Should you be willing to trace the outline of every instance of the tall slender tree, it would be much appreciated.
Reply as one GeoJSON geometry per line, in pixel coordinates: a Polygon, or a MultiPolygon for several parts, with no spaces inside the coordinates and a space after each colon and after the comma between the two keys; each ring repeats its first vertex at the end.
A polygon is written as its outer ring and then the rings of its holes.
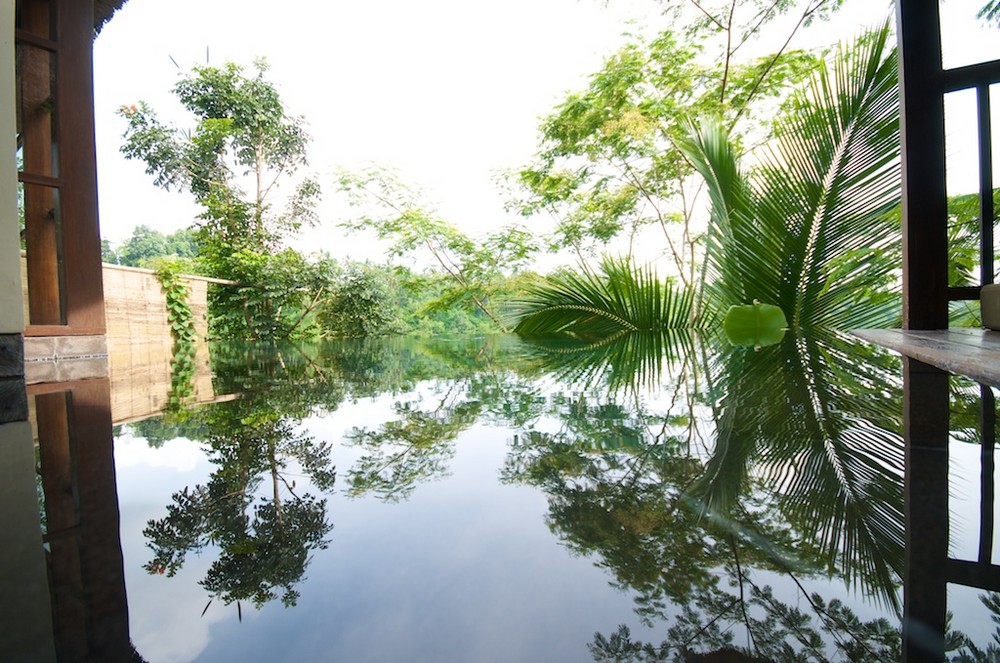
{"type": "Polygon", "coordinates": [[[122,150],[126,157],[143,161],[157,186],[190,192],[203,210],[196,225],[201,259],[209,275],[238,281],[240,289],[214,289],[212,307],[216,314],[213,332],[228,336],[259,338],[288,337],[300,331],[307,314],[318,302],[329,281],[320,277],[329,270],[311,268],[298,253],[282,248],[282,241],[305,225],[316,223],[315,207],[321,194],[315,179],[300,178],[280,210],[273,205],[279,187],[305,165],[308,140],[303,118],[287,114],[276,87],[266,79],[267,61],[258,58],[251,75],[232,62],[221,67],[195,66],[172,90],[194,121],[194,128],[186,131],[163,123],[145,102],[121,107],[120,113],[127,121],[122,150]]]}

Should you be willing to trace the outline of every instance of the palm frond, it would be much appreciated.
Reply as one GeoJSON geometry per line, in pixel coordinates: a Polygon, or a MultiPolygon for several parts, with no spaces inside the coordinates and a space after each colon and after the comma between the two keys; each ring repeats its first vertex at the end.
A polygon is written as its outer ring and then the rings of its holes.
{"type": "Polygon", "coordinates": [[[722,306],[756,300],[780,306],[793,327],[841,328],[892,324],[899,315],[893,288],[898,261],[891,259],[899,241],[899,230],[893,214],[900,197],[899,115],[895,50],[888,46],[889,30],[887,25],[841,48],[831,64],[818,67],[808,90],[795,97],[792,111],[778,123],[776,140],[760,164],[748,174],[743,174],[725,130],[717,120],[703,121],[680,147],[707,182],[713,209],[708,243],[709,291],[722,306]]]}
{"type": "Polygon", "coordinates": [[[599,273],[584,271],[566,271],[553,274],[528,287],[524,296],[514,304],[517,322],[514,331],[524,336],[571,334],[584,337],[601,337],[623,332],[647,332],[686,327],[690,317],[693,298],[691,292],[677,288],[670,283],[659,280],[651,268],[634,267],[628,259],[604,258],[599,273]]]}

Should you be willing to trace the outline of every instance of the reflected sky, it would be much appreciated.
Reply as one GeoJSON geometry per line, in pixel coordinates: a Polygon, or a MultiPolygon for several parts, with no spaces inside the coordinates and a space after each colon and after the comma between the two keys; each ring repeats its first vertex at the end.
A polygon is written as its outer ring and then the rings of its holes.
{"type": "MultiPolygon", "coordinates": [[[[462,435],[447,478],[421,486],[407,502],[388,505],[372,497],[353,499],[340,494],[328,503],[334,525],[328,550],[315,552],[298,606],[289,610],[270,603],[259,612],[244,610],[241,624],[234,606],[214,605],[200,618],[207,597],[197,582],[207,565],[195,557],[175,579],[147,575],[141,566],[150,556],[141,532],[146,519],[157,517],[171,497],[164,470],[138,464],[118,469],[123,522],[123,542],[135,645],[150,661],[336,660],[366,661],[586,660],[586,646],[594,632],[630,616],[632,602],[626,594],[609,590],[607,576],[587,560],[570,556],[545,526],[546,499],[539,490],[498,484],[497,473],[504,460],[509,431],[477,426],[462,435]]],[[[199,479],[193,474],[176,474],[177,486],[199,479]]],[[[344,417],[351,418],[352,406],[344,406],[344,417]]]]}
{"type": "MultiPolygon", "coordinates": [[[[216,393],[240,398],[118,428],[115,453],[132,642],[148,661],[344,660],[357,661],[587,661],[610,649],[648,644],[661,660],[680,660],[683,627],[710,622],[712,609],[724,608],[716,638],[690,639],[694,651],[757,645],[770,628],[762,620],[785,609],[809,614],[832,660],[847,660],[835,647],[858,639],[836,626],[820,629],[824,611],[813,602],[840,600],[862,623],[886,617],[897,630],[902,516],[899,360],[839,337],[810,342],[790,338],[768,356],[703,339],[633,344],[614,350],[569,344],[529,345],[507,338],[448,343],[393,340],[295,349],[216,352],[216,393]],[[218,540],[189,553],[173,578],[152,568],[148,523],[165,518],[178,493],[233,475],[234,454],[220,426],[235,425],[251,441],[255,427],[276,417],[292,437],[330,443],[329,462],[337,469],[333,489],[311,482],[311,470],[289,455],[279,472],[256,464],[255,500],[265,504],[279,487],[285,505],[310,494],[324,500],[325,547],[309,548],[304,571],[292,578],[295,603],[231,601],[204,585],[222,551],[218,540]],[[824,501],[834,489],[894,503],[840,513],[824,501]],[[822,457],[848,473],[835,486],[822,457]],[[742,589],[747,594],[747,618],[731,606],[742,589]],[[870,543],[852,538],[858,526],[876,530],[870,543]],[[887,579],[870,561],[886,552],[887,579]],[[616,363],[601,369],[590,351],[616,363]],[[400,492],[387,490],[387,480],[406,484],[400,492]],[[811,417],[825,411],[822,425],[811,417]]],[[[951,457],[952,553],[978,550],[978,445],[969,442],[968,417],[958,412],[951,457]]],[[[994,626],[976,591],[952,587],[952,627],[988,644],[994,626]]]]}

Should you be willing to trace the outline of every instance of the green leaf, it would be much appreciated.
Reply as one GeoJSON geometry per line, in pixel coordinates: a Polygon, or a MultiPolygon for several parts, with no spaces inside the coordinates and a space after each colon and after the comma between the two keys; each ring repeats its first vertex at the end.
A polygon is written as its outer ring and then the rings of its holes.
{"type": "Polygon", "coordinates": [[[749,305],[734,305],[729,308],[723,322],[723,327],[728,340],[735,345],[759,347],[773,345],[781,341],[788,326],[786,318],[782,310],[776,306],[756,301],[749,305]]]}
{"type": "Polygon", "coordinates": [[[690,291],[660,280],[651,268],[633,266],[629,260],[605,257],[601,265],[601,274],[584,270],[557,272],[526,288],[526,293],[514,306],[518,321],[514,331],[522,336],[537,336],[571,334],[605,337],[621,332],[649,332],[686,327],[691,324],[692,295],[690,291]]]}

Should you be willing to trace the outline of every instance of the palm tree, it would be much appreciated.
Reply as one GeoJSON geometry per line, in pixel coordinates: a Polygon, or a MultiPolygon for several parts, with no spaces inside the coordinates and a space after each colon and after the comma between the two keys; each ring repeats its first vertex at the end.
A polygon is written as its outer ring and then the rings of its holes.
{"type": "Polygon", "coordinates": [[[704,280],[695,293],[655,281],[649,269],[637,270],[624,261],[604,261],[604,275],[586,272],[555,275],[534,288],[521,303],[517,333],[531,335],[561,332],[601,334],[704,325],[731,306],[758,300],[781,307],[793,328],[839,328],[893,326],[899,319],[898,275],[899,225],[896,213],[900,198],[898,74],[895,49],[889,45],[889,28],[887,24],[848,45],[841,45],[831,63],[819,65],[807,88],[793,95],[762,158],[752,169],[741,169],[735,140],[720,120],[707,119],[691,126],[690,135],[679,146],[706,183],[711,205],[704,280]]]}
{"type": "Polygon", "coordinates": [[[682,289],[669,282],[661,282],[650,267],[634,267],[629,260],[604,257],[600,274],[586,270],[558,272],[528,287],[526,295],[515,306],[514,314],[519,320],[513,330],[522,335],[544,335],[565,333],[583,337],[600,337],[633,332],[658,332],[685,327],[689,324],[692,302],[691,292],[682,289]]]}
{"type": "Polygon", "coordinates": [[[712,204],[707,253],[709,272],[706,288],[710,301],[721,307],[758,300],[780,306],[793,328],[821,327],[834,329],[887,326],[898,320],[899,310],[894,284],[897,280],[899,229],[893,213],[900,198],[899,119],[896,52],[889,44],[888,24],[848,45],[841,45],[831,64],[818,67],[808,88],[791,98],[789,111],[777,124],[776,137],[755,169],[741,170],[733,140],[720,121],[705,120],[691,129],[690,138],[681,148],[705,180],[712,204]]]}

